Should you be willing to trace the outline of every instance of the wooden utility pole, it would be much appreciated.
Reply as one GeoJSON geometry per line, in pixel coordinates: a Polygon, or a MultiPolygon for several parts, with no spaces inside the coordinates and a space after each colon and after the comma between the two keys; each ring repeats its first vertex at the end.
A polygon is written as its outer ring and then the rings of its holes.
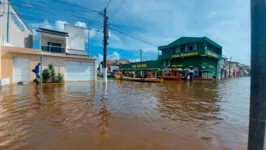
{"type": "Polygon", "coordinates": [[[249,127],[248,146],[248,150],[264,150],[265,127],[266,107],[266,58],[266,27],[266,0],[251,0],[250,6],[251,10],[251,75],[250,98],[250,106],[249,127]]]}

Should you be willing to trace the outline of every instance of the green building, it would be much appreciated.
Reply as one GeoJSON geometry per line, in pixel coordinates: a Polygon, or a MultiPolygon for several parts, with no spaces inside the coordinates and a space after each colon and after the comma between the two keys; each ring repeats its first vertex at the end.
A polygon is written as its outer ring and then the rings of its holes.
{"type": "Polygon", "coordinates": [[[222,57],[222,48],[223,47],[206,37],[182,37],[167,45],[158,47],[158,60],[154,61],[148,61],[126,64],[121,66],[122,70],[128,69],[129,70],[150,70],[159,69],[163,72],[169,71],[174,72],[174,76],[177,71],[182,71],[187,70],[193,68],[196,76],[199,76],[211,78],[217,75],[217,66],[219,61],[222,57]]]}

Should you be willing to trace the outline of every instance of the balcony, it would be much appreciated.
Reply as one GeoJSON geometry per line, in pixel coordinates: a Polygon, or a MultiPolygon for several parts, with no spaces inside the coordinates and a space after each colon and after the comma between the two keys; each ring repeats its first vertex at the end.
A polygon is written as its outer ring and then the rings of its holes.
{"type": "Polygon", "coordinates": [[[43,52],[56,53],[65,53],[65,48],[60,47],[52,46],[51,45],[47,46],[42,45],[41,48],[43,52]]]}

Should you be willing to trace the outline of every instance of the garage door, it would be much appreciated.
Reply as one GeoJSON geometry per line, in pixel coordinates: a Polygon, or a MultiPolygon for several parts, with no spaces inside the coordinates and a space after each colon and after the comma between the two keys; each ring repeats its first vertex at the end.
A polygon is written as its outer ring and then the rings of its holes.
{"type": "Polygon", "coordinates": [[[94,63],[83,62],[65,61],[65,80],[68,81],[88,81],[95,80],[95,68],[94,63]]]}
{"type": "Polygon", "coordinates": [[[29,60],[25,58],[14,58],[14,83],[22,82],[25,83],[29,83],[30,81],[30,76],[29,72],[30,74],[29,64],[29,60]]]}

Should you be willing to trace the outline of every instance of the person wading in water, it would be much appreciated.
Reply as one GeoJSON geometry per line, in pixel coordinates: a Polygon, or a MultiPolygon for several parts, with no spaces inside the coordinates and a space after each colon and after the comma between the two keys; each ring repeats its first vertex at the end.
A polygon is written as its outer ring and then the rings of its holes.
{"type": "Polygon", "coordinates": [[[41,83],[40,82],[40,68],[41,62],[38,62],[38,63],[32,71],[33,72],[35,73],[36,77],[33,82],[37,84],[41,83]]]}

